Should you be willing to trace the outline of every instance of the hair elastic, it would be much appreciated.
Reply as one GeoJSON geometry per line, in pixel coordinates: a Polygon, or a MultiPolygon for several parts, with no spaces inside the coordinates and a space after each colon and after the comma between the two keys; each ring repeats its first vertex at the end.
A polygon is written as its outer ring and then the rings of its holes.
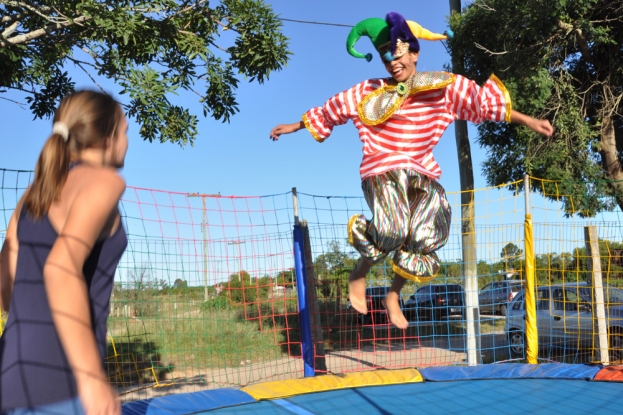
{"type": "Polygon", "coordinates": [[[57,134],[61,136],[65,142],[67,142],[69,138],[69,130],[67,126],[64,122],[58,121],[53,124],[53,128],[52,132],[53,134],[57,134]]]}

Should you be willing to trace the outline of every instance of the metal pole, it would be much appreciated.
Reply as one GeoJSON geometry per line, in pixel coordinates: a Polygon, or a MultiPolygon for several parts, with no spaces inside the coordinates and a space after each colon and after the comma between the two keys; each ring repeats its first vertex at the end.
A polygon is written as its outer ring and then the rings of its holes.
{"type": "Polygon", "coordinates": [[[201,228],[202,226],[203,248],[203,269],[204,291],[204,301],[208,301],[207,260],[207,220],[206,197],[221,197],[220,193],[215,194],[211,194],[189,193],[186,197],[201,197],[202,201],[202,221],[201,228]]]}
{"type": "Polygon", "coordinates": [[[202,213],[202,225],[203,247],[203,252],[204,268],[203,272],[204,280],[204,301],[208,301],[208,294],[207,261],[207,240],[206,233],[207,219],[206,204],[205,197],[202,197],[203,212],[202,213]]]}
{"type": "MultiPolygon", "coordinates": [[[[465,298],[466,304],[467,358],[469,366],[477,365],[480,360],[480,328],[478,296],[478,287],[475,223],[475,210],[473,194],[474,187],[473,166],[467,127],[467,122],[463,120],[454,121],[460,176],[461,194],[461,227],[463,268],[465,279],[465,298]]],[[[463,63],[458,57],[452,55],[452,69],[455,74],[463,74],[464,70],[463,63]]],[[[461,13],[461,0],[450,0],[450,13],[461,13]]]]}
{"type": "Polygon", "coordinates": [[[295,225],[299,225],[299,216],[298,197],[296,187],[292,187],[293,206],[295,225]]]}
{"type": "Polygon", "coordinates": [[[530,184],[530,177],[527,173],[524,176],[524,182],[525,208],[525,212],[526,214],[530,214],[530,184]]]}
{"type": "Polygon", "coordinates": [[[301,339],[301,349],[304,366],[304,377],[313,377],[315,374],[314,349],[311,325],[311,319],[309,307],[309,303],[307,300],[307,274],[305,252],[305,246],[303,232],[299,219],[298,200],[296,188],[292,188],[292,192],[295,223],[293,233],[293,247],[297,293],[301,339]]]}

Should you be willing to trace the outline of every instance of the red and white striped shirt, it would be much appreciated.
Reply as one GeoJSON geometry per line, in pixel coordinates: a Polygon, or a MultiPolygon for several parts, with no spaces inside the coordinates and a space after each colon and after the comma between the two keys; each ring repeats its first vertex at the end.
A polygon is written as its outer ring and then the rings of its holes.
{"type": "Polygon", "coordinates": [[[474,82],[460,75],[443,74],[449,80],[443,87],[428,90],[426,85],[413,89],[398,109],[384,122],[374,125],[368,125],[361,120],[358,111],[359,105],[366,96],[374,91],[387,85],[386,79],[371,79],[362,82],[328,100],[322,107],[312,108],[303,115],[305,125],[315,139],[320,142],[324,141],[331,133],[334,126],[345,124],[348,120],[352,120],[359,133],[359,137],[363,144],[363,158],[360,168],[361,179],[396,169],[413,169],[435,179],[441,177],[441,170],[434,158],[432,151],[446,129],[454,120],[461,119],[476,123],[486,121],[510,121],[511,104],[509,95],[503,84],[494,75],[481,87],[474,82]]]}

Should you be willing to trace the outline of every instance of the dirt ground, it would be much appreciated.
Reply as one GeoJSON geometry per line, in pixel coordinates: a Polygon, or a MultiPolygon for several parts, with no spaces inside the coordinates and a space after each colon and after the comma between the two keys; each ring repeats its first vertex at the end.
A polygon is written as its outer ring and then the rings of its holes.
{"type": "MultiPolygon", "coordinates": [[[[328,373],[336,374],[383,368],[422,368],[431,366],[462,365],[466,364],[464,336],[441,336],[418,340],[396,341],[384,345],[362,344],[359,350],[327,352],[326,361],[328,373]]],[[[248,385],[263,382],[299,378],[303,378],[303,363],[301,358],[284,358],[262,363],[243,362],[237,367],[208,370],[195,373],[180,370],[171,374],[169,378],[157,384],[144,385],[140,388],[134,387],[119,391],[123,402],[175,394],[228,387],[236,389],[248,385]]],[[[502,333],[493,333],[481,336],[481,348],[483,355],[483,362],[508,360],[506,336],[502,333]]]]}

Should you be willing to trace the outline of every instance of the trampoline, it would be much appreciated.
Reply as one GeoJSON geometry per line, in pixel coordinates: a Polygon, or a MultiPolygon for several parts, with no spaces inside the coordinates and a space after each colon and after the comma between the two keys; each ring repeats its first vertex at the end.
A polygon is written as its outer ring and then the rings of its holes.
{"type": "Polygon", "coordinates": [[[123,405],[123,415],[175,415],[198,414],[224,415],[228,414],[255,415],[367,414],[395,414],[414,413],[470,414],[489,413],[520,414],[531,413],[564,414],[620,414],[623,410],[623,366],[609,366],[553,363],[536,365],[508,363],[466,367],[439,367],[420,369],[380,370],[339,375],[326,375],[293,380],[268,382],[237,389],[221,389],[175,395],[132,402],[123,405]]]}

